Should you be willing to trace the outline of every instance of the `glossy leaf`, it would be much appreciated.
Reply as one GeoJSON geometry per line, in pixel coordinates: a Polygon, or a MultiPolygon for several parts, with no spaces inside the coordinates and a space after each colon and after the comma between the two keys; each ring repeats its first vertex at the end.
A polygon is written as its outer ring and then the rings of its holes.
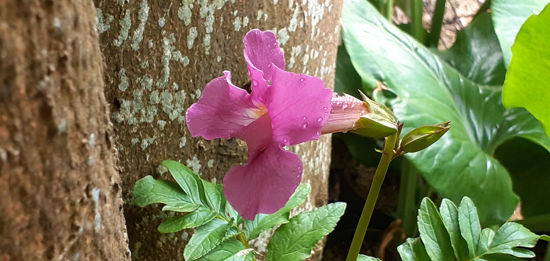
{"type": "Polygon", "coordinates": [[[493,20],[495,27],[495,31],[498,37],[503,54],[506,66],[510,64],[512,53],[511,48],[522,25],[529,16],[542,10],[546,4],[550,3],[550,0],[492,0],[491,4],[491,8],[493,16],[493,20]]]}
{"type": "Polygon", "coordinates": [[[524,248],[533,248],[540,237],[518,223],[508,222],[501,226],[495,234],[486,254],[507,254],[522,258],[530,258],[536,256],[533,252],[524,248]]]}
{"type": "Polygon", "coordinates": [[[266,261],[288,261],[303,260],[310,256],[312,248],[325,236],[331,232],[344,212],[346,205],[345,203],[332,203],[308,212],[303,212],[290,219],[289,223],[283,225],[276,230],[268,245],[266,261]]]}
{"type": "Polygon", "coordinates": [[[192,228],[204,225],[216,217],[216,213],[215,213],[208,209],[204,208],[199,208],[199,209],[187,214],[182,216],[178,216],[170,217],[164,220],[158,227],[158,231],[162,233],[172,233],[180,231],[187,228],[192,228]]]}
{"type": "Polygon", "coordinates": [[[459,224],[462,237],[464,238],[468,246],[469,252],[469,257],[473,258],[480,253],[479,249],[478,251],[481,234],[481,227],[477,211],[477,209],[474,204],[469,198],[464,197],[461,202],[458,209],[459,210],[458,217],[459,224]]]}
{"type": "Polygon", "coordinates": [[[205,196],[209,207],[214,210],[218,213],[225,213],[225,210],[226,200],[223,193],[223,186],[220,184],[215,184],[202,180],[202,184],[204,189],[205,196]]]}
{"type": "Polygon", "coordinates": [[[403,261],[419,261],[430,260],[430,259],[420,239],[418,238],[408,238],[405,243],[401,244],[397,249],[400,256],[403,261]]]}
{"type": "Polygon", "coordinates": [[[449,235],[437,210],[433,202],[427,198],[423,198],[418,214],[418,228],[420,233],[420,237],[425,247],[428,254],[432,260],[450,261],[455,260],[455,258],[449,235]]]}
{"type": "Polygon", "coordinates": [[[163,166],[167,168],[175,180],[191,199],[194,203],[199,204],[205,204],[206,202],[204,195],[204,189],[202,185],[202,180],[191,170],[186,166],[176,161],[167,160],[162,163],[163,166]]]}
{"type": "Polygon", "coordinates": [[[245,260],[252,260],[253,253],[252,249],[247,249],[238,239],[232,238],[223,242],[210,252],[206,255],[199,259],[202,261],[214,261],[245,260]]]}
{"type": "Polygon", "coordinates": [[[193,234],[186,247],[185,246],[184,255],[185,260],[195,260],[203,256],[208,253],[222,242],[226,235],[229,231],[231,224],[219,219],[213,219],[208,223],[198,228],[193,234]]]}
{"type": "Polygon", "coordinates": [[[451,243],[454,253],[458,260],[465,260],[469,257],[468,246],[465,241],[460,232],[458,208],[456,206],[453,202],[444,198],[440,206],[440,212],[441,218],[446,229],[450,237],[451,243]]]}
{"type": "Polygon", "coordinates": [[[524,107],[536,117],[541,122],[550,137],[550,112],[549,108],[550,102],[550,75],[548,71],[550,67],[550,50],[548,47],[550,36],[550,5],[546,5],[548,6],[538,15],[531,16],[522,26],[512,47],[513,56],[506,76],[506,80],[503,89],[503,102],[506,107],[524,107]]]}
{"type": "Polygon", "coordinates": [[[405,152],[417,152],[424,149],[428,147],[437,141],[450,129],[448,122],[442,124],[422,126],[415,129],[406,134],[403,138],[401,144],[401,149],[405,152]]]}
{"type": "Polygon", "coordinates": [[[475,18],[468,26],[458,32],[456,40],[453,46],[438,55],[467,78],[479,84],[488,85],[503,85],[506,70],[502,54],[498,40],[494,31],[490,13],[482,13],[475,18]]]}
{"type": "Polygon", "coordinates": [[[338,47],[338,50],[336,64],[336,71],[335,76],[334,91],[340,94],[348,94],[353,96],[357,98],[361,97],[358,91],[362,89],[362,91],[367,92],[371,91],[362,88],[362,80],[355,70],[348,54],[343,44],[338,47]]]}
{"type": "Polygon", "coordinates": [[[505,110],[501,101],[501,89],[497,87],[480,86],[465,77],[413,39],[389,23],[366,1],[356,0],[345,1],[342,21],[344,42],[357,71],[361,77],[372,77],[382,82],[399,96],[391,102],[394,112],[399,120],[405,123],[403,134],[419,126],[433,124],[439,122],[451,121],[454,127],[437,142],[423,151],[406,156],[433,187],[443,196],[457,202],[467,194],[480,208],[480,216],[483,224],[493,224],[507,220],[515,208],[519,200],[513,191],[510,177],[506,169],[493,156],[497,147],[505,141],[514,137],[524,137],[550,149],[550,140],[545,134],[539,122],[526,111],[522,109],[505,110]]]}
{"type": "Polygon", "coordinates": [[[305,201],[311,190],[311,188],[306,184],[300,184],[285,206],[274,213],[269,215],[263,214],[258,214],[253,221],[248,220],[244,221],[244,230],[248,239],[251,240],[256,238],[262,232],[270,229],[277,225],[288,223],[289,219],[290,211],[300,205],[305,201]]]}
{"type": "Polygon", "coordinates": [[[137,181],[133,188],[134,202],[141,207],[156,203],[160,203],[168,205],[178,209],[182,209],[185,211],[192,211],[198,208],[199,205],[192,203],[189,197],[174,183],[166,181],[156,180],[151,176],[147,176],[137,181]]]}

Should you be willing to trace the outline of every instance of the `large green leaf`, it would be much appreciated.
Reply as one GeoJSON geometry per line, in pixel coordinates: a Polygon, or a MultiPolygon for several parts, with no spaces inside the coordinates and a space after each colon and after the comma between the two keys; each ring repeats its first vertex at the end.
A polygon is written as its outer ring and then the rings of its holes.
{"type": "Polygon", "coordinates": [[[491,7],[493,15],[493,19],[495,26],[495,30],[501,46],[506,66],[510,64],[512,53],[511,48],[522,25],[528,17],[535,13],[540,12],[544,7],[544,6],[550,2],[549,0],[492,0],[491,7]]]}
{"type": "Polygon", "coordinates": [[[470,197],[480,209],[480,216],[484,224],[493,224],[504,221],[512,214],[519,200],[512,190],[511,179],[506,169],[493,156],[496,148],[505,141],[518,135],[540,144],[550,150],[550,141],[544,132],[540,123],[526,111],[522,109],[505,110],[501,101],[501,89],[497,87],[480,86],[465,77],[413,39],[389,23],[366,1],[356,0],[345,1],[342,21],[344,42],[357,71],[363,77],[373,77],[382,82],[399,96],[392,101],[394,111],[400,121],[405,123],[403,134],[416,127],[447,121],[451,121],[451,130],[439,141],[427,149],[407,156],[426,179],[440,194],[456,202],[466,195],[470,197]]]}
{"type": "Polygon", "coordinates": [[[455,260],[454,253],[448,233],[444,225],[440,215],[432,201],[425,197],[422,201],[418,214],[418,226],[420,234],[420,237],[425,246],[427,252],[432,260],[451,261],[455,260]]]}
{"type": "Polygon", "coordinates": [[[440,53],[440,56],[465,77],[479,84],[492,85],[503,85],[506,70],[503,61],[501,49],[492,24],[491,15],[488,13],[481,13],[466,27],[462,30],[458,32],[455,44],[450,48],[440,53]]]}
{"type": "Polygon", "coordinates": [[[205,198],[204,189],[201,178],[186,166],[176,161],[166,160],[161,164],[168,169],[175,180],[191,199],[194,203],[199,204],[207,205],[208,204],[205,198]]]}
{"type": "Polygon", "coordinates": [[[501,226],[495,234],[485,254],[507,254],[522,258],[530,258],[536,255],[531,251],[524,248],[533,248],[540,237],[527,229],[518,223],[508,222],[501,226]]]}
{"type": "Polygon", "coordinates": [[[165,219],[158,227],[158,231],[162,233],[171,233],[180,231],[187,228],[192,228],[200,226],[210,221],[216,217],[216,213],[208,209],[202,207],[192,212],[182,216],[176,216],[165,219]]]}
{"type": "Polygon", "coordinates": [[[219,219],[214,219],[195,230],[184,251],[184,256],[185,260],[195,260],[203,256],[208,253],[222,242],[226,236],[230,231],[231,224],[219,219]]]}
{"type": "Polygon", "coordinates": [[[290,211],[298,206],[304,202],[312,189],[306,184],[300,184],[295,191],[283,208],[274,213],[269,215],[263,214],[258,214],[253,221],[248,220],[244,221],[244,230],[248,239],[251,240],[256,238],[262,232],[272,228],[277,225],[288,223],[289,219],[290,211]]]}
{"type": "Polygon", "coordinates": [[[137,181],[133,188],[134,202],[141,207],[156,203],[163,203],[175,209],[179,209],[185,212],[193,211],[200,206],[191,202],[191,200],[175,183],[166,181],[156,180],[151,176],[149,175],[137,181]]]}
{"type": "Polygon", "coordinates": [[[270,241],[268,246],[266,260],[269,261],[292,261],[303,260],[310,256],[312,248],[325,236],[331,232],[344,212],[346,205],[345,203],[332,203],[308,212],[303,212],[292,218],[289,223],[283,225],[277,229],[270,241]]]}
{"type": "Polygon", "coordinates": [[[524,24],[518,34],[512,49],[513,56],[507,73],[503,91],[503,102],[506,107],[524,107],[542,122],[547,134],[550,136],[550,75],[549,71],[550,65],[550,50],[548,45],[550,37],[550,4],[538,15],[531,16],[524,24]]]}

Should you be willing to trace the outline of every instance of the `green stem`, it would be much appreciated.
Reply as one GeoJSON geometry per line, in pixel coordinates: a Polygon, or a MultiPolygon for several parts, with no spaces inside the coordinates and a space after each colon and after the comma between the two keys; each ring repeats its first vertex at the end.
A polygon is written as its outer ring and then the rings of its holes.
{"type": "Polygon", "coordinates": [[[412,0],[413,2],[411,17],[411,34],[417,41],[422,42],[423,34],[422,18],[423,10],[423,1],[421,0],[412,0]]]}
{"type": "Polygon", "coordinates": [[[432,18],[432,22],[430,30],[430,33],[428,37],[428,41],[427,43],[428,47],[433,47],[437,48],[439,42],[442,25],[444,17],[445,6],[446,0],[437,0],[435,8],[433,17],[432,18]]]}
{"type": "Polygon", "coordinates": [[[382,185],[389,165],[393,157],[393,150],[398,139],[398,134],[396,133],[386,139],[379,164],[375,172],[373,180],[357,227],[348,253],[346,261],[356,261],[360,251],[375,205],[382,185]]]}
{"type": "Polygon", "coordinates": [[[391,22],[392,22],[393,10],[394,0],[387,0],[386,2],[385,15],[387,19],[391,22]]]}
{"type": "Polygon", "coordinates": [[[419,176],[417,171],[407,160],[403,160],[403,165],[401,169],[401,179],[399,197],[398,214],[402,221],[402,226],[405,233],[408,237],[414,237],[416,233],[416,217],[417,213],[416,196],[416,187],[419,176]]]}

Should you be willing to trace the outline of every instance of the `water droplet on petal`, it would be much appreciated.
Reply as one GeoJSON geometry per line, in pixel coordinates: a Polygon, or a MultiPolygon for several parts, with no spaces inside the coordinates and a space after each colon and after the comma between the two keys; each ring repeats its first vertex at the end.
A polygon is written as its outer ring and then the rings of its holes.
{"type": "Polygon", "coordinates": [[[342,106],[342,109],[345,110],[348,106],[345,102],[342,106]]]}
{"type": "Polygon", "coordinates": [[[323,107],[323,110],[326,111],[328,110],[328,107],[324,106],[326,107],[323,107]]]}
{"type": "Polygon", "coordinates": [[[302,126],[305,130],[308,126],[308,123],[306,122],[305,123],[304,122],[302,126]]]}
{"type": "Polygon", "coordinates": [[[303,116],[303,120],[306,121],[307,121],[307,117],[305,116],[303,116]]]}
{"type": "Polygon", "coordinates": [[[322,117],[318,117],[317,120],[318,123],[321,123],[322,119],[322,117]]]}
{"type": "Polygon", "coordinates": [[[258,86],[258,81],[254,80],[253,79],[252,85],[254,86],[258,86]]]}
{"type": "Polygon", "coordinates": [[[287,145],[288,143],[288,139],[287,138],[283,138],[282,142],[283,142],[284,145],[287,145]]]}

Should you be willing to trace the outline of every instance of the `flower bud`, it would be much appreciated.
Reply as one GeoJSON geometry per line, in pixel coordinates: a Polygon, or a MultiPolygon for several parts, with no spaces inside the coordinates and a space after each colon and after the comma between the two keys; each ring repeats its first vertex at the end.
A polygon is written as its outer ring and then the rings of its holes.
{"type": "Polygon", "coordinates": [[[401,144],[400,151],[405,153],[410,152],[416,152],[424,149],[428,147],[434,143],[442,137],[450,128],[450,122],[440,123],[442,124],[422,126],[417,128],[406,134],[402,139],[401,144]]]}

